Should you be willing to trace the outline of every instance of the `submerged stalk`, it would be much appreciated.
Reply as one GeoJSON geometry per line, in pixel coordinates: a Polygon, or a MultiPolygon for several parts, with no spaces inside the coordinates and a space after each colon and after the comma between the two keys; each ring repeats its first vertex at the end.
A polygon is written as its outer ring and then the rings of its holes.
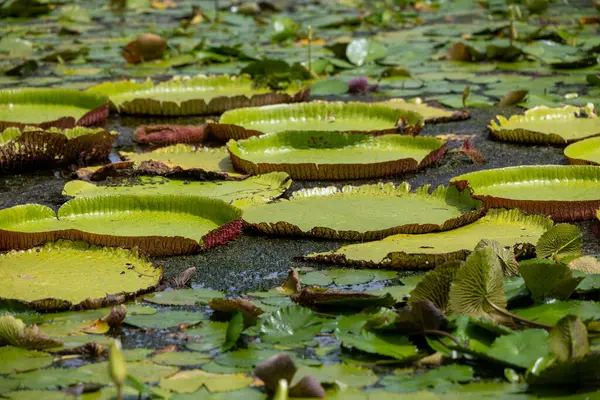
{"type": "Polygon", "coordinates": [[[487,303],[496,311],[501,314],[519,321],[523,323],[539,327],[544,329],[549,330],[554,326],[541,323],[527,319],[511,312],[503,308],[499,307],[493,303],[488,301],[487,303]]]}
{"type": "Polygon", "coordinates": [[[460,348],[464,347],[463,346],[457,338],[449,333],[441,330],[431,329],[427,329],[423,330],[424,335],[425,334],[433,334],[443,336],[451,340],[460,348]]]}

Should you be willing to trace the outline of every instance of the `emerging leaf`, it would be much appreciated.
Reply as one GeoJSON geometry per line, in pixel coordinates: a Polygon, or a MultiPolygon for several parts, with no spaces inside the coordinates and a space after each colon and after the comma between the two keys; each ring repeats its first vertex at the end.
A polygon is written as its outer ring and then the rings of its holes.
{"type": "Polygon", "coordinates": [[[506,297],[504,293],[504,276],[500,260],[490,247],[476,250],[468,257],[452,282],[449,297],[449,308],[453,313],[464,314],[475,317],[486,316],[496,308],[505,308],[507,303],[506,297]]]}
{"type": "Polygon", "coordinates": [[[498,257],[500,259],[505,276],[510,276],[517,275],[519,271],[518,263],[514,254],[510,247],[502,247],[497,241],[485,239],[483,239],[476,245],[475,249],[490,247],[498,257]]]}
{"type": "Polygon", "coordinates": [[[581,256],[583,243],[583,236],[581,230],[576,226],[569,224],[557,224],[542,235],[536,245],[537,258],[551,258],[558,262],[573,259],[581,256]]]}
{"type": "Polygon", "coordinates": [[[579,284],[585,278],[584,276],[574,277],[572,271],[566,265],[556,263],[551,260],[535,259],[521,262],[520,268],[521,274],[524,279],[526,285],[535,300],[541,301],[545,299],[551,299],[564,300],[568,299],[579,284]]]}
{"type": "Polygon", "coordinates": [[[234,347],[238,340],[241,334],[244,329],[244,315],[238,311],[234,313],[234,314],[229,323],[226,334],[226,340],[221,349],[223,351],[227,351],[234,347]]]}
{"type": "Polygon", "coordinates": [[[564,362],[573,359],[579,359],[584,357],[589,351],[588,333],[585,325],[580,318],[574,315],[567,315],[560,320],[550,332],[549,341],[550,351],[556,355],[559,361],[564,362]]]}
{"type": "Polygon", "coordinates": [[[63,342],[62,341],[53,339],[49,337],[35,324],[28,326],[20,319],[14,318],[12,315],[0,316],[0,346],[7,345],[29,349],[42,349],[62,346],[63,342]]]}
{"type": "Polygon", "coordinates": [[[112,342],[110,349],[108,368],[109,366],[109,374],[111,378],[117,387],[122,385],[127,375],[125,359],[121,350],[121,341],[117,339],[112,342]]]}
{"type": "Polygon", "coordinates": [[[462,261],[451,261],[433,270],[426,273],[423,279],[417,285],[410,295],[409,301],[409,305],[424,300],[430,301],[436,307],[443,312],[447,311],[451,284],[456,275],[460,269],[463,263],[462,261]]]}

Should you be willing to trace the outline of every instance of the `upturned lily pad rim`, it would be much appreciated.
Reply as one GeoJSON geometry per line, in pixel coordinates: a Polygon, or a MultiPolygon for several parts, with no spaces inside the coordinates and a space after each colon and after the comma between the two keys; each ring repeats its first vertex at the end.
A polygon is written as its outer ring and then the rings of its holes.
{"type": "Polygon", "coordinates": [[[348,163],[344,164],[328,163],[319,164],[313,163],[257,163],[244,159],[244,144],[250,144],[254,146],[263,142],[275,141],[279,138],[289,138],[293,140],[300,140],[313,136],[334,138],[354,136],[364,138],[364,134],[349,133],[297,131],[287,131],[251,137],[247,139],[236,141],[232,139],[226,144],[236,171],[243,171],[248,174],[257,175],[277,171],[287,172],[292,179],[305,180],[317,180],[321,179],[336,180],[378,178],[397,175],[411,171],[415,171],[424,168],[437,162],[444,156],[446,149],[446,142],[433,137],[415,137],[403,135],[384,135],[373,137],[373,141],[377,142],[384,141],[394,142],[399,146],[407,144],[412,147],[426,148],[431,151],[420,161],[410,158],[406,158],[374,163],[348,163]]]}
{"type": "MultiPolygon", "coordinates": [[[[50,251],[54,252],[73,249],[82,251],[82,257],[84,257],[86,251],[100,250],[108,255],[116,254],[120,254],[128,258],[133,263],[142,263],[148,266],[153,266],[159,274],[154,285],[142,288],[135,292],[107,293],[106,297],[102,298],[88,298],[78,303],[74,304],[70,301],[58,298],[47,298],[30,301],[12,298],[4,298],[0,297],[0,302],[6,304],[16,304],[44,312],[66,310],[71,309],[76,310],[101,308],[125,302],[150,292],[154,291],[163,278],[164,270],[163,266],[159,265],[155,265],[143,254],[139,252],[137,248],[129,249],[114,247],[96,246],[82,241],[58,240],[56,241],[48,242],[43,245],[24,250],[12,250],[6,253],[0,254],[0,258],[8,258],[23,254],[43,253],[45,251],[50,251]]],[[[68,281],[63,284],[73,284],[68,281]]]]}
{"type": "Polygon", "coordinates": [[[217,96],[207,102],[203,99],[192,99],[178,103],[170,101],[155,100],[144,96],[130,100],[119,102],[118,96],[125,93],[134,93],[140,91],[168,89],[174,89],[181,87],[189,89],[195,85],[199,87],[210,85],[233,86],[242,84],[253,84],[252,79],[246,75],[199,75],[195,76],[177,76],[168,81],[155,84],[149,77],[144,83],[131,80],[116,82],[105,82],[88,88],[87,92],[107,95],[110,99],[110,106],[111,110],[126,114],[175,116],[220,114],[227,110],[244,107],[254,107],[269,104],[299,102],[306,101],[311,90],[293,86],[286,91],[257,90],[257,93],[249,97],[245,95],[227,96],[217,96]]]}
{"type": "MultiPolygon", "coordinates": [[[[441,116],[426,118],[428,117],[423,116],[425,124],[437,124],[451,122],[455,122],[465,120],[471,117],[470,113],[466,110],[460,110],[450,109],[442,106],[436,102],[427,102],[419,103],[414,103],[415,105],[419,105],[426,106],[433,109],[437,109],[451,113],[451,115],[445,116],[441,116]]],[[[388,103],[409,104],[413,104],[401,98],[391,98],[384,101],[375,103],[376,104],[384,105],[384,106],[388,103]]],[[[411,111],[419,113],[418,111],[411,111]]]]}
{"type": "Polygon", "coordinates": [[[0,89],[0,104],[38,104],[42,105],[47,104],[73,106],[78,106],[89,111],[78,119],[71,117],[63,117],[56,120],[45,121],[41,123],[30,123],[18,121],[0,121],[0,129],[11,127],[15,127],[22,128],[26,126],[36,126],[43,129],[52,127],[63,128],[72,128],[76,126],[90,126],[104,121],[108,116],[108,97],[102,95],[82,92],[77,90],[69,89],[37,88],[25,88],[21,89],[0,89]]]}
{"type": "MultiPolygon", "coordinates": [[[[465,249],[452,252],[436,254],[424,253],[409,253],[402,251],[390,252],[378,262],[374,262],[365,260],[355,260],[349,259],[343,254],[335,254],[337,250],[325,253],[313,253],[298,257],[297,258],[304,261],[341,265],[349,265],[360,268],[368,268],[404,269],[429,269],[447,262],[457,260],[465,260],[468,255],[474,250],[470,249],[465,249]],[[395,267],[396,263],[400,267],[395,267]]],[[[509,210],[501,209],[490,209],[485,216],[477,221],[494,220],[505,222],[509,221],[516,222],[526,222],[532,225],[539,225],[547,230],[552,227],[553,223],[550,219],[542,215],[528,215],[516,209],[509,210]]],[[[393,238],[392,235],[384,240],[393,238]]]]}
{"type": "Polygon", "coordinates": [[[66,216],[83,215],[96,212],[103,212],[109,209],[125,211],[131,208],[135,210],[166,211],[167,206],[171,210],[200,216],[211,219],[219,226],[206,234],[201,238],[193,238],[182,236],[120,236],[117,231],[112,235],[95,233],[73,228],[39,232],[26,232],[0,227],[0,249],[9,250],[21,250],[31,248],[44,243],[61,239],[86,241],[91,244],[129,248],[137,247],[143,253],[150,256],[164,256],[194,253],[223,244],[238,237],[242,233],[241,210],[220,200],[205,197],[180,195],[125,195],[111,196],[101,196],[76,198],[63,204],[56,213],[51,208],[38,204],[26,204],[0,210],[4,227],[24,222],[45,219],[59,219],[66,216]],[[223,219],[215,222],[214,219],[223,219]],[[207,216],[206,208],[209,208],[207,216]]]}
{"type": "MultiPolygon", "coordinates": [[[[553,108],[545,106],[539,106],[529,109],[522,115],[514,115],[508,118],[498,115],[495,120],[490,121],[489,129],[493,136],[503,141],[527,143],[537,143],[563,145],[584,139],[584,137],[575,139],[566,139],[557,133],[545,133],[523,128],[505,128],[507,124],[532,121],[540,119],[542,120],[563,119],[571,118],[574,122],[580,119],[579,116],[582,112],[587,112],[591,115],[582,119],[597,118],[593,112],[593,105],[584,107],[579,107],[567,105],[561,108],[553,108]]],[[[591,137],[600,135],[600,120],[598,120],[599,126],[598,133],[587,136],[591,137]]]]}
{"type": "Polygon", "coordinates": [[[346,116],[356,118],[358,114],[364,118],[378,117],[389,120],[391,126],[387,129],[366,131],[362,130],[340,131],[332,131],[343,133],[361,133],[373,135],[398,134],[417,135],[424,125],[423,118],[420,114],[411,111],[396,109],[375,103],[349,102],[333,102],[317,100],[308,103],[271,105],[262,107],[242,108],[225,112],[221,117],[218,123],[208,123],[208,129],[211,135],[220,140],[225,142],[231,139],[238,140],[260,135],[266,133],[261,131],[247,128],[243,125],[255,121],[260,121],[266,118],[274,118],[278,120],[303,118],[308,117],[326,116],[335,111],[336,119],[342,119],[346,116]]]}
{"type": "Polygon", "coordinates": [[[594,200],[569,201],[565,200],[524,200],[498,197],[482,194],[478,194],[478,190],[492,185],[496,183],[519,182],[513,176],[521,177],[525,180],[548,179],[556,180],[559,176],[565,179],[590,179],[600,181],[600,168],[595,166],[579,165],[531,165],[529,166],[518,166],[476,171],[455,177],[450,180],[450,184],[456,186],[461,190],[468,189],[474,198],[482,200],[487,208],[517,208],[528,213],[539,213],[550,216],[555,221],[572,221],[594,219],[596,210],[600,207],[600,199],[594,200]]]}
{"type": "MultiPolygon", "coordinates": [[[[420,186],[412,193],[410,183],[404,182],[396,187],[393,183],[385,184],[381,183],[377,184],[356,186],[344,186],[341,190],[334,186],[300,190],[292,193],[289,200],[292,204],[296,200],[306,200],[328,198],[332,199],[344,197],[349,198],[370,197],[393,198],[420,197],[427,199],[437,199],[453,207],[469,207],[469,211],[464,212],[460,216],[448,219],[440,224],[406,224],[373,231],[337,230],[324,226],[316,226],[310,230],[304,231],[298,226],[287,221],[269,222],[249,222],[246,218],[242,218],[244,227],[255,231],[282,236],[304,236],[331,239],[354,240],[366,241],[371,240],[378,240],[391,235],[402,233],[424,233],[449,230],[468,224],[480,218],[485,212],[482,201],[473,199],[467,192],[460,192],[454,187],[437,186],[430,194],[430,185],[420,186]]],[[[268,210],[269,205],[260,205],[268,210]]]]}
{"type": "Polygon", "coordinates": [[[600,161],[595,161],[589,158],[589,153],[595,151],[600,152],[600,137],[594,137],[578,141],[567,146],[564,150],[564,154],[570,164],[575,165],[600,165],[600,161]]]}

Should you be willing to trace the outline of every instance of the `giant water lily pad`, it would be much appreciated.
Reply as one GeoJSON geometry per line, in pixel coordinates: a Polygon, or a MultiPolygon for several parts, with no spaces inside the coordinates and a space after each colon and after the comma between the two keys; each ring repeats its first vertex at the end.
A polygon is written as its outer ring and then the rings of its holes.
{"type": "Polygon", "coordinates": [[[475,198],[483,200],[486,206],[490,208],[518,208],[529,213],[539,213],[550,216],[556,221],[566,221],[594,219],[596,210],[600,207],[600,168],[593,166],[566,166],[544,165],[542,166],[522,166],[478,171],[452,178],[451,183],[463,190],[468,188],[475,198]]]}
{"type": "Polygon", "coordinates": [[[59,241],[25,251],[13,251],[0,255],[0,276],[3,281],[12,283],[0,287],[0,299],[21,303],[39,310],[64,309],[72,307],[86,307],[92,304],[104,303],[111,304],[118,297],[125,299],[152,290],[159,282],[162,276],[162,268],[156,268],[145,258],[139,255],[136,250],[131,251],[119,248],[97,247],[81,242],[59,241]]]}
{"type": "Polygon", "coordinates": [[[424,124],[421,116],[415,112],[392,108],[380,105],[354,102],[350,103],[317,101],[311,103],[269,106],[257,108],[247,108],[230,111],[223,114],[218,124],[209,124],[209,129],[212,135],[224,141],[231,139],[239,140],[266,133],[273,133],[289,131],[305,131],[362,132],[376,135],[385,134],[402,133],[412,135],[418,134],[424,124]]]}
{"type": "Polygon", "coordinates": [[[600,137],[595,137],[593,138],[585,139],[569,145],[565,148],[564,153],[570,165],[571,164],[583,164],[600,165],[600,137]]]}
{"type": "Polygon", "coordinates": [[[105,96],[68,89],[9,89],[0,91],[0,129],[12,126],[16,127],[35,126],[43,128],[55,127],[62,128],[71,128],[78,125],[87,126],[104,121],[108,115],[108,100],[105,96]]]}
{"type": "Polygon", "coordinates": [[[56,213],[50,208],[42,205],[30,204],[17,206],[0,211],[0,249],[25,249],[49,241],[59,239],[83,240],[93,244],[125,247],[130,248],[137,247],[148,255],[161,255],[188,254],[219,245],[236,238],[241,230],[240,210],[220,200],[194,196],[168,195],[161,196],[143,195],[124,195],[120,196],[102,196],[87,198],[77,198],[66,203],[56,213]]]}
{"type": "Polygon", "coordinates": [[[117,132],[108,132],[101,128],[93,128],[77,127],[69,129],[60,129],[52,127],[45,129],[28,126],[24,128],[10,127],[0,132],[0,170],[14,170],[26,167],[36,167],[53,166],[67,164],[83,164],[96,160],[106,159],[112,149],[112,145],[118,136],[117,132]]]}
{"type": "Polygon", "coordinates": [[[263,135],[236,142],[232,140],[227,144],[233,164],[237,170],[252,174],[260,174],[275,171],[285,171],[294,179],[314,180],[319,179],[364,179],[396,175],[409,171],[414,171],[436,162],[442,157],[445,151],[445,142],[436,138],[399,135],[374,136],[357,133],[317,132],[302,131],[302,132],[290,131],[263,135]]]}
{"type": "Polygon", "coordinates": [[[175,78],[166,82],[155,84],[149,80],[139,83],[133,81],[109,82],[89,88],[87,92],[105,95],[110,98],[111,108],[121,113],[131,114],[177,116],[182,115],[201,115],[218,114],[231,109],[243,107],[254,107],[269,104],[285,103],[303,101],[308,97],[308,91],[293,88],[286,92],[275,92],[268,88],[255,88],[252,80],[245,76],[203,76],[175,78]]]}
{"type": "Polygon", "coordinates": [[[593,111],[593,107],[582,108],[571,106],[566,106],[562,108],[551,108],[544,106],[539,106],[529,110],[523,115],[516,115],[507,119],[501,116],[497,116],[498,122],[491,121],[490,128],[493,135],[501,140],[516,142],[565,144],[593,136],[600,135],[600,120],[593,111]]]}
{"type": "Polygon", "coordinates": [[[124,181],[117,185],[101,186],[80,180],[68,182],[63,189],[63,194],[75,197],[91,197],[101,195],[114,195],[147,194],[157,195],[172,194],[182,194],[215,198],[237,205],[247,203],[258,204],[268,202],[282,195],[292,183],[288,175],[283,172],[275,172],[268,174],[252,177],[239,181],[191,181],[180,179],[170,179],[162,177],[141,177],[135,182],[124,181]]]}
{"type": "Polygon", "coordinates": [[[333,252],[308,254],[305,258],[310,260],[342,264],[354,264],[367,267],[382,267],[396,269],[404,269],[413,268],[422,269],[435,267],[453,259],[465,259],[481,239],[485,238],[497,241],[502,246],[512,246],[522,243],[536,243],[540,236],[553,225],[549,219],[539,215],[527,216],[517,210],[491,210],[487,215],[471,224],[445,232],[421,234],[417,235],[401,234],[388,237],[383,240],[345,246],[333,252]]]}
{"type": "Polygon", "coordinates": [[[393,234],[404,233],[422,233],[452,229],[474,221],[483,214],[480,201],[474,200],[465,192],[460,192],[454,187],[447,188],[440,186],[429,195],[429,186],[420,187],[413,193],[408,183],[396,187],[392,184],[379,184],[375,185],[347,186],[340,190],[335,187],[305,189],[293,193],[291,199],[253,207],[244,212],[243,220],[246,226],[265,233],[279,235],[299,235],[337,239],[362,240],[376,240],[393,234]]]}
{"type": "Polygon", "coordinates": [[[391,99],[384,102],[376,103],[378,104],[397,109],[415,112],[419,114],[424,118],[424,122],[430,124],[464,120],[469,118],[470,116],[468,112],[460,110],[449,110],[424,103],[412,102],[408,102],[398,97],[397,99],[391,99]]]}

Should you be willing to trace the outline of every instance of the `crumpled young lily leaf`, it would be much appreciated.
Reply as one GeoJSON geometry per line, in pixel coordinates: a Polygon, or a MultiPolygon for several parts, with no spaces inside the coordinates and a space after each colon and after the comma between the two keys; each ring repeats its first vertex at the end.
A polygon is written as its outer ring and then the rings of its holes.
{"type": "Polygon", "coordinates": [[[42,349],[56,347],[60,347],[63,342],[49,337],[35,324],[27,326],[23,321],[10,315],[0,316],[0,345],[7,345],[29,349],[42,349]]]}

